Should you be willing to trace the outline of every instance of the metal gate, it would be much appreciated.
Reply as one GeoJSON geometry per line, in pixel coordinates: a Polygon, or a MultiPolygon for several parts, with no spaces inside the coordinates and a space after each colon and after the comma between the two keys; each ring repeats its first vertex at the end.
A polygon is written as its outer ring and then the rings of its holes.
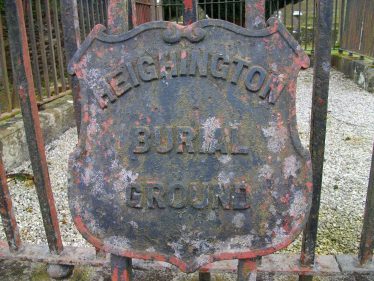
{"type": "MultiPolygon", "coordinates": [[[[5,0],[6,14],[10,37],[11,56],[18,62],[14,65],[16,86],[20,102],[34,177],[48,243],[48,247],[23,244],[20,238],[9,192],[3,164],[0,160],[0,210],[8,243],[0,242],[0,259],[42,261],[60,270],[50,270],[51,277],[60,277],[69,275],[74,265],[86,265],[100,266],[108,263],[107,259],[93,248],[64,247],[62,243],[48,170],[37,108],[32,70],[24,19],[24,8],[22,0],[5,0]]],[[[374,155],[372,161],[360,249],[357,256],[351,256],[345,261],[337,260],[332,256],[324,257],[315,255],[319,209],[322,181],[323,163],[325,143],[330,63],[332,12],[332,0],[318,0],[317,5],[317,30],[315,40],[313,103],[312,109],[310,151],[312,156],[314,189],[311,214],[303,235],[302,252],[298,255],[274,255],[263,259],[258,271],[300,274],[300,280],[312,280],[313,275],[338,275],[344,273],[373,273],[371,264],[374,242],[374,155]]],[[[61,5],[64,36],[64,48],[67,60],[71,59],[75,51],[81,42],[81,32],[85,25],[82,21],[90,21],[91,26],[95,19],[89,16],[78,17],[78,5],[76,0],[62,0],[61,5]]],[[[156,19],[158,14],[164,12],[145,0],[134,5],[128,2],[128,14],[122,17],[129,19],[124,28],[138,25],[151,19],[156,19]]],[[[193,0],[184,0],[183,23],[189,24],[197,20],[197,3],[193,0]]],[[[79,102],[79,88],[76,77],[71,77],[70,82],[76,106],[79,102]]],[[[200,280],[209,280],[209,271],[216,269],[212,266],[208,266],[201,270],[200,280]]],[[[107,7],[107,1],[98,2],[98,11],[104,11],[107,7]]],[[[87,7],[79,10],[89,13],[89,1],[86,1],[87,7]]],[[[80,124],[80,114],[77,109],[76,114],[77,124],[80,124]]],[[[97,15],[104,20],[105,11],[97,15]]],[[[263,5],[265,1],[257,1],[263,5]]],[[[251,21],[247,14],[246,20],[251,21]]],[[[80,5],[85,1],[79,1],[80,5]]]]}

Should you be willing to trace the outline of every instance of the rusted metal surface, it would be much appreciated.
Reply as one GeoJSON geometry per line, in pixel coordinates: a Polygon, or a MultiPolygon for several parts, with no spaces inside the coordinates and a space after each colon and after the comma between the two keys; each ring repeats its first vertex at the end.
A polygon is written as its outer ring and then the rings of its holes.
{"type": "Polygon", "coordinates": [[[21,0],[14,1],[12,0],[5,0],[6,14],[10,43],[11,56],[14,64],[16,88],[19,96],[28,147],[31,162],[40,206],[49,247],[51,252],[58,253],[63,249],[53,195],[50,182],[45,154],[44,145],[37,108],[31,64],[28,49],[23,9],[21,0]]]}
{"type": "MultiPolygon", "coordinates": [[[[299,256],[295,254],[272,254],[262,258],[262,262],[258,267],[258,272],[270,272],[284,274],[296,274],[326,276],[338,276],[343,272],[360,272],[370,273],[374,272],[374,268],[373,263],[369,263],[367,266],[359,268],[359,263],[357,257],[351,255],[341,256],[316,256],[315,267],[302,267],[300,264],[299,256]]],[[[0,259],[29,261],[53,264],[84,265],[88,265],[96,267],[108,266],[110,263],[109,256],[97,258],[94,247],[74,247],[66,246],[60,255],[51,254],[47,246],[41,245],[24,245],[15,253],[10,252],[6,241],[0,241],[0,259]]],[[[202,268],[201,271],[209,271],[213,273],[224,272],[233,273],[237,272],[238,261],[234,260],[223,261],[212,263],[202,268]]],[[[134,259],[132,268],[142,270],[160,270],[164,268],[174,269],[174,267],[162,262],[146,262],[134,259]]]]}
{"type": "Polygon", "coordinates": [[[108,32],[109,32],[113,34],[125,32],[128,30],[128,24],[129,20],[127,11],[128,11],[128,7],[129,1],[127,0],[111,0],[109,1],[108,12],[108,32]]]}
{"type": "MultiPolygon", "coordinates": [[[[80,32],[80,26],[79,24],[77,0],[61,0],[61,16],[63,29],[64,39],[64,46],[66,61],[70,61],[76,51],[80,45],[81,41],[80,32]]],[[[79,84],[78,80],[76,76],[71,76],[70,81],[73,97],[75,118],[78,134],[80,130],[81,115],[80,108],[81,108],[80,101],[80,91],[79,84]]]]}
{"type": "Polygon", "coordinates": [[[2,158],[2,153],[3,149],[0,141],[0,212],[2,220],[3,227],[8,241],[9,249],[13,252],[17,251],[21,245],[21,241],[17,224],[13,208],[12,200],[11,199],[10,194],[7,183],[7,179],[2,158]]]}
{"type": "Polygon", "coordinates": [[[188,25],[192,23],[197,21],[197,15],[196,11],[197,7],[197,0],[183,0],[184,7],[183,18],[183,23],[184,25],[188,25]]]}
{"type": "Polygon", "coordinates": [[[246,0],[245,3],[245,26],[250,29],[260,29],[265,27],[265,0],[246,0]]]}
{"type": "MultiPolygon", "coordinates": [[[[315,53],[315,57],[312,105],[310,146],[310,151],[313,165],[313,197],[312,206],[308,222],[305,229],[303,237],[301,259],[302,264],[306,266],[312,266],[314,262],[317,236],[318,220],[322,182],[326,129],[326,124],[328,104],[329,79],[331,64],[331,47],[332,7],[333,3],[329,0],[319,0],[317,8],[317,25],[315,53]]],[[[310,280],[302,277],[301,280],[310,280]]]]}
{"type": "Polygon", "coordinates": [[[68,246],[64,247],[63,251],[58,255],[54,254],[50,252],[48,246],[44,245],[35,245],[23,244],[20,248],[16,253],[12,253],[9,249],[7,245],[2,245],[0,240],[0,259],[30,261],[51,264],[79,265],[88,265],[96,267],[103,266],[109,264],[108,260],[105,257],[101,258],[96,257],[95,248],[79,247],[72,247],[68,246]]]}
{"type": "Polygon", "coordinates": [[[3,90],[6,96],[6,105],[4,105],[1,109],[0,114],[1,112],[5,111],[5,107],[8,112],[11,112],[13,108],[12,103],[12,98],[9,83],[8,73],[7,66],[7,60],[5,50],[5,43],[3,29],[3,21],[1,13],[2,12],[0,9],[0,60],[1,74],[2,84],[3,90]]]}
{"type": "Polygon", "coordinates": [[[373,147],[373,151],[369,181],[367,193],[364,218],[360,244],[359,255],[360,264],[363,265],[367,263],[372,260],[373,255],[374,241],[374,145],[373,147]]]}
{"type": "Polygon", "coordinates": [[[238,261],[238,276],[237,281],[256,281],[257,279],[257,269],[259,260],[257,258],[254,258],[250,259],[242,259],[238,261]]]}
{"type": "Polygon", "coordinates": [[[360,54],[373,57],[374,55],[374,34],[373,29],[374,7],[374,1],[370,0],[347,0],[346,2],[345,17],[344,24],[341,25],[342,31],[342,35],[341,48],[350,51],[356,52],[360,54]]]}
{"type": "Polygon", "coordinates": [[[54,23],[54,27],[53,25],[56,42],[57,56],[58,68],[60,73],[59,74],[60,79],[59,80],[61,83],[61,91],[64,92],[66,91],[65,71],[65,67],[63,59],[62,42],[60,34],[59,12],[60,7],[57,3],[61,1],[56,0],[52,0],[52,8],[54,23]]]}
{"type": "Polygon", "coordinates": [[[296,79],[299,69],[308,67],[309,59],[281,23],[272,18],[267,28],[251,31],[220,20],[204,20],[185,27],[166,22],[156,22],[144,24],[125,34],[112,35],[107,33],[104,26],[97,25],[79,49],[69,67],[70,73],[75,73],[80,81],[82,98],[82,124],[79,144],[70,159],[69,201],[75,224],[84,237],[96,247],[116,255],[132,258],[162,260],[173,264],[188,273],[214,261],[228,259],[244,259],[269,254],[288,245],[303,229],[309,209],[312,189],[310,158],[301,146],[296,129],[295,90],[296,79]]]}
{"type": "Polygon", "coordinates": [[[132,277],[132,259],[120,256],[114,255],[112,253],[111,258],[111,268],[112,276],[111,280],[114,281],[129,281],[133,280],[132,277]]]}

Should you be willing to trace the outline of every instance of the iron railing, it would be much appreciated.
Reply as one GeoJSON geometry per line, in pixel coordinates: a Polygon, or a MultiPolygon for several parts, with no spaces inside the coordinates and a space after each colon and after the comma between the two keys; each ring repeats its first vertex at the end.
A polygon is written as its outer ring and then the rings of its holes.
{"type": "MultiPolygon", "coordinates": [[[[26,24],[23,12],[34,7],[38,10],[38,0],[35,6],[30,2],[30,6],[22,4],[22,0],[6,0],[6,14],[9,37],[9,46],[2,44],[3,50],[11,53],[13,64],[13,90],[22,97],[19,101],[22,112],[33,172],[49,248],[35,245],[28,246],[21,243],[15,216],[12,209],[12,202],[7,185],[5,170],[0,156],[0,211],[8,243],[0,242],[0,258],[39,261],[58,265],[69,269],[71,265],[79,264],[102,265],[108,262],[101,255],[95,256],[95,249],[85,248],[63,247],[61,238],[48,170],[38,114],[36,96],[39,92],[37,78],[31,74],[37,66],[32,64],[37,54],[32,55],[33,39],[26,36],[28,32],[35,35],[35,28],[33,32],[30,24],[26,24]],[[31,46],[31,58],[29,46],[31,46]]],[[[321,38],[329,38],[332,32],[331,26],[332,16],[332,3],[327,0],[320,0],[321,7],[319,17],[324,19],[316,22],[315,75],[312,112],[311,135],[310,143],[313,165],[313,178],[314,186],[313,203],[309,221],[304,233],[302,252],[300,257],[281,255],[280,258],[264,259],[260,271],[291,273],[301,274],[300,280],[311,280],[311,276],[325,273],[336,274],[341,273],[341,267],[331,268],[327,263],[336,262],[334,258],[326,262],[326,258],[315,257],[315,251],[323,166],[328,93],[329,71],[325,65],[329,65],[331,41],[321,38]],[[314,267],[314,263],[320,265],[314,267]]],[[[52,77],[54,87],[63,87],[64,74],[59,70],[64,61],[61,57],[63,46],[68,61],[71,57],[81,40],[94,23],[106,20],[105,14],[106,2],[101,2],[102,8],[98,5],[86,5],[94,3],[86,0],[62,0],[61,8],[64,31],[64,45],[60,42],[56,43],[54,39],[61,30],[57,28],[52,32],[52,21],[57,25],[58,20],[46,17],[48,29],[36,28],[41,35],[49,34],[42,42],[56,48],[54,67],[50,68],[43,63],[43,55],[47,61],[53,58],[53,51],[47,52],[47,45],[44,50],[37,49],[41,54],[40,61],[34,63],[43,68],[47,67],[42,73],[52,77]],[[60,44],[61,50],[55,45],[60,44]]],[[[365,269],[365,265],[371,261],[373,251],[374,211],[374,153],[373,155],[367,197],[365,216],[360,249],[358,255],[357,271],[370,273],[370,268],[365,269]]],[[[174,6],[154,5],[153,13],[142,20],[155,19],[160,13],[167,19],[164,11],[174,6]]],[[[50,88],[50,95],[43,85],[49,85],[46,81],[47,77],[39,76],[42,87],[42,97],[51,98],[59,92],[50,88]]],[[[79,96],[79,89],[73,76],[71,82],[74,97],[79,96]]],[[[180,22],[179,12],[174,14],[176,20],[180,22]]],[[[207,271],[200,278],[207,278],[207,271]]],[[[151,6],[143,2],[139,5],[151,6]]],[[[52,11],[56,8],[52,3],[52,11]]],[[[37,14],[36,19],[42,19],[37,14]]],[[[70,83],[65,82],[65,88],[70,83]]],[[[7,59],[8,55],[1,57],[7,59]]],[[[79,123],[79,113],[77,117],[79,123]]]]}
{"type": "MultiPolygon", "coordinates": [[[[64,51],[64,44],[62,30],[62,17],[60,5],[61,1],[55,0],[23,0],[24,12],[24,19],[26,27],[26,32],[28,40],[28,50],[31,61],[38,106],[55,99],[70,92],[70,86],[68,82],[67,67],[64,51]]],[[[15,91],[14,62],[10,55],[11,51],[9,41],[9,27],[5,22],[5,12],[4,5],[0,5],[0,112],[0,117],[5,118],[20,112],[20,108],[19,101],[15,91]]],[[[96,24],[106,22],[106,1],[97,0],[77,0],[80,25],[81,37],[84,38],[96,24]]]]}
{"type": "MultiPolygon", "coordinates": [[[[26,24],[29,48],[38,103],[40,105],[67,93],[70,88],[67,82],[66,64],[62,36],[62,19],[60,1],[56,0],[23,0],[25,11],[24,17],[26,24]]],[[[314,34],[316,14],[315,6],[316,0],[272,0],[267,2],[267,16],[275,16],[282,20],[289,30],[299,41],[306,50],[313,51],[314,47],[314,34]]],[[[14,74],[10,57],[8,28],[4,21],[4,6],[0,6],[0,117],[4,118],[19,112],[19,103],[14,86],[14,74]]],[[[136,17],[139,24],[154,20],[167,20],[183,24],[183,0],[136,0],[136,17]]],[[[212,18],[225,20],[242,26],[244,26],[245,0],[198,0],[197,7],[197,19],[212,18]]],[[[78,13],[80,37],[85,38],[95,25],[99,23],[106,24],[108,0],[77,0],[77,9],[78,13]]],[[[345,0],[333,0],[333,48],[340,47],[340,32],[341,20],[344,15],[341,7],[345,5],[345,0]]]]}

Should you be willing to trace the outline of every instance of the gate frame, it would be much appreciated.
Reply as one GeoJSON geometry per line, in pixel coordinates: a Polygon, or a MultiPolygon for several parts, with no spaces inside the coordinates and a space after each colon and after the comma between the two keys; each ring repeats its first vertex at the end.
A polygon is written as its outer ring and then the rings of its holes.
{"type": "MultiPolygon", "coordinates": [[[[28,145],[31,160],[48,243],[48,247],[22,244],[19,235],[2,161],[0,159],[0,202],[4,207],[0,209],[8,244],[0,241],[0,259],[39,261],[50,264],[48,273],[54,278],[68,277],[71,273],[74,265],[88,264],[95,266],[101,266],[109,263],[108,259],[103,258],[103,253],[97,252],[93,248],[63,247],[57,217],[48,171],[43,140],[41,133],[27,40],[22,0],[5,0],[7,19],[11,39],[12,58],[21,58],[15,66],[17,91],[20,98],[28,145]]],[[[332,0],[319,0],[317,10],[317,31],[315,45],[312,117],[310,146],[312,156],[314,189],[312,209],[309,220],[304,232],[302,252],[300,258],[295,255],[273,255],[265,257],[259,268],[260,272],[283,272],[300,274],[300,281],[312,280],[312,275],[335,274],[342,272],[374,273],[374,265],[372,261],[374,224],[374,151],[371,167],[359,256],[336,256],[340,268],[333,265],[335,258],[315,256],[315,251],[322,177],[326,130],[326,123],[330,61],[332,13],[332,0]],[[284,270],[285,266],[289,266],[288,270],[284,270]]],[[[62,6],[66,59],[70,60],[80,43],[78,14],[76,0],[62,0],[62,6]]],[[[134,3],[123,0],[112,0],[114,12],[122,4],[130,5],[132,14],[112,13],[112,19],[125,18],[123,28],[136,24],[136,12],[134,3]]],[[[111,263],[115,272],[125,277],[117,280],[131,280],[130,269],[132,265],[131,259],[113,256],[111,263]]],[[[257,258],[238,261],[238,281],[247,280],[248,275],[255,270],[260,262],[257,258]]],[[[190,23],[196,20],[196,0],[184,0],[184,23],[190,23]]],[[[76,77],[72,77],[70,82],[73,90],[75,109],[79,108],[79,87],[76,77]]],[[[218,269],[213,264],[200,269],[200,281],[209,280],[211,271],[218,269]]],[[[250,6],[257,1],[246,0],[246,27],[254,25],[253,17],[249,17],[250,6]]],[[[80,111],[76,109],[76,118],[79,132],[80,111]]],[[[231,264],[226,270],[234,270],[231,264]]],[[[257,16],[264,18],[262,11],[257,16]]],[[[141,268],[141,263],[133,263],[141,268]]],[[[259,4],[265,0],[257,0],[259,4]]]]}

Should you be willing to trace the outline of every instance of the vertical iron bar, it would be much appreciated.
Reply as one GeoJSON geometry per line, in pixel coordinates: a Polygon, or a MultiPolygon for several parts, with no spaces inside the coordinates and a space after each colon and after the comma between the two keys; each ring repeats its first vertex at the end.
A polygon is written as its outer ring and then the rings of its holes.
{"type": "Polygon", "coordinates": [[[240,17],[240,26],[244,27],[243,26],[243,0],[240,0],[239,3],[240,11],[239,9],[240,17]]]}
{"type": "Polygon", "coordinates": [[[2,158],[2,153],[3,149],[1,141],[0,143],[0,207],[1,205],[0,212],[1,216],[4,230],[8,243],[10,251],[15,252],[21,247],[21,241],[17,224],[12,204],[10,193],[8,188],[6,175],[2,158]]]}
{"type": "Polygon", "coordinates": [[[128,15],[128,1],[126,0],[111,0],[110,2],[109,0],[108,13],[108,31],[111,33],[122,33],[127,31],[128,29],[128,20],[129,22],[128,15]]]}
{"type": "Polygon", "coordinates": [[[55,254],[61,253],[63,248],[54,200],[50,182],[43,140],[35,96],[34,85],[31,68],[26,31],[22,6],[22,0],[5,0],[6,8],[6,13],[9,35],[9,41],[12,59],[14,62],[16,78],[16,83],[19,95],[28,148],[34,176],[35,184],[37,192],[47,239],[50,251],[55,254]]]}
{"type": "Polygon", "coordinates": [[[9,84],[9,80],[7,66],[5,50],[5,46],[3,30],[3,26],[1,12],[0,10],[0,66],[2,70],[2,78],[4,90],[6,95],[8,104],[7,105],[7,111],[11,112],[13,108],[12,98],[9,84]]]}
{"type": "Polygon", "coordinates": [[[340,21],[339,26],[340,24],[339,41],[339,48],[342,48],[342,41],[344,28],[345,16],[345,0],[341,0],[341,4],[340,17],[340,21]]]}
{"type": "Polygon", "coordinates": [[[245,0],[245,27],[248,29],[256,29],[265,27],[265,0],[245,0]]]}
{"type": "Polygon", "coordinates": [[[374,240],[374,146],[373,144],[372,160],[368,187],[367,191],[367,195],[365,209],[363,225],[360,244],[359,255],[359,260],[361,265],[365,265],[367,262],[371,261],[373,256],[374,240]]]}
{"type": "Polygon", "coordinates": [[[92,26],[90,17],[89,4],[89,0],[84,0],[85,2],[85,9],[86,11],[85,16],[87,24],[88,33],[92,30],[93,24],[92,26]]]}
{"type": "Polygon", "coordinates": [[[28,17],[28,22],[30,34],[29,38],[31,45],[32,55],[33,61],[33,65],[35,81],[38,91],[38,95],[41,101],[42,99],[42,88],[40,74],[40,70],[38,61],[37,42],[36,44],[35,31],[34,20],[32,6],[32,0],[28,0],[30,1],[26,1],[26,10],[28,17]]]}
{"type": "Polygon", "coordinates": [[[298,40],[301,45],[302,43],[302,38],[301,23],[301,1],[299,1],[298,4],[298,34],[297,32],[298,36],[298,40]]]}
{"type": "Polygon", "coordinates": [[[85,16],[84,9],[83,0],[79,0],[79,17],[82,34],[82,37],[84,37],[88,34],[86,34],[85,21],[85,16]]]}
{"type": "Polygon", "coordinates": [[[157,0],[151,0],[150,3],[151,17],[151,21],[153,21],[157,20],[157,11],[156,13],[157,7],[157,0]]]}
{"type": "Polygon", "coordinates": [[[132,259],[111,254],[111,261],[112,277],[112,281],[132,281],[132,259]]]}
{"type": "Polygon", "coordinates": [[[183,25],[188,25],[192,23],[197,21],[196,0],[183,0],[184,7],[183,14],[183,25]]]}
{"type": "MultiPolygon", "coordinates": [[[[311,126],[310,149],[313,171],[313,190],[312,205],[309,218],[303,233],[301,261],[304,266],[311,266],[314,264],[316,243],[317,237],[318,220],[322,182],[324,153],[325,148],[326,126],[328,103],[329,77],[330,73],[331,57],[332,7],[332,0],[319,0],[317,10],[317,20],[316,43],[314,61],[314,71],[313,92],[312,105],[311,126]]],[[[311,280],[310,277],[300,276],[300,280],[311,280]]]]}
{"type": "Polygon", "coordinates": [[[94,0],[88,0],[90,5],[89,6],[91,18],[92,27],[91,29],[95,26],[96,22],[95,15],[95,11],[93,3],[94,0]]]}
{"type": "Polygon", "coordinates": [[[102,0],[101,0],[99,1],[98,1],[100,13],[100,22],[101,24],[105,24],[105,17],[104,13],[103,4],[106,3],[102,0]]]}
{"type": "Polygon", "coordinates": [[[101,22],[101,16],[99,7],[99,3],[97,2],[100,0],[95,0],[95,4],[96,18],[96,24],[102,23],[101,22]]]}
{"type": "Polygon", "coordinates": [[[46,53],[46,49],[44,37],[44,26],[43,21],[41,4],[41,0],[36,0],[36,13],[38,25],[39,41],[40,45],[40,49],[42,61],[43,72],[44,82],[44,86],[48,97],[50,97],[51,96],[50,89],[49,74],[47,60],[46,53]]]}
{"type": "Polygon", "coordinates": [[[305,25],[306,29],[305,34],[305,49],[307,49],[308,39],[308,30],[309,32],[308,25],[308,16],[309,12],[308,14],[309,10],[309,0],[306,0],[306,14],[305,25]]]}
{"type": "Polygon", "coordinates": [[[313,17],[312,28],[313,32],[312,41],[312,51],[314,54],[315,44],[315,38],[316,34],[315,30],[316,24],[315,25],[316,17],[316,0],[313,0],[313,17]]]}
{"type": "Polygon", "coordinates": [[[65,70],[63,58],[63,53],[61,43],[60,29],[59,20],[58,8],[57,4],[57,0],[52,0],[52,8],[54,19],[54,27],[56,39],[57,49],[57,56],[59,68],[61,82],[62,92],[66,91],[65,70]]]}
{"type": "Polygon", "coordinates": [[[199,274],[199,281],[211,281],[211,274],[208,272],[204,272],[200,271],[199,274]]]}
{"type": "Polygon", "coordinates": [[[218,19],[221,19],[221,11],[220,10],[221,4],[219,0],[217,4],[218,14],[218,19]]]}
{"type": "MultiPolygon", "coordinates": [[[[61,0],[61,8],[62,22],[64,38],[64,45],[66,60],[68,62],[70,61],[78,48],[81,42],[80,29],[78,17],[78,9],[77,0],[61,0]]],[[[70,80],[73,97],[75,117],[77,128],[78,134],[79,136],[80,130],[81,116],[80,93],[79,81],[76,76],[72,76],[70,80]]]]}
{"type": "Polygon", "coordinates": [[[50,49],[51,63],[52,72],[54,83],[54,95],[58,95],[59,91],[57,75],[56,64],[56,60],[55,56],[53,38],[52,29],[52,25],[51,21],[50,12],[49,0],[45,0],[44,3],[45,14],[47,23],[48,40],[50,49]]]}
{"type": "Polygon", "coordinates": [[[257,280],[257,267],[259,260],[258,258],[253,258],[249,259],[240,259],[238,262],[238,272],[237,281],[253,281],[257,280]]]}
{"type": "Polygon", "coordinates": [[[293,34],[294,31],[294,0],[291,0],[291,30],[293,34]]]}
{"type": "Polygon", "coordinates": [[[127,10],[129,22],[128,29],[130,30],[137,26],[137,22],[136,5],[136,0],[128,0],[128,10],[127,10]]]}
{"type": "Polygon", "coordinates": [[[333,37],[334,39],[332,48],[333,46],[334,50],[336,46],[337,32],[337,22],[338,6],[338,0],[335,0],[334,15],[334,31],[333,37]]]}

